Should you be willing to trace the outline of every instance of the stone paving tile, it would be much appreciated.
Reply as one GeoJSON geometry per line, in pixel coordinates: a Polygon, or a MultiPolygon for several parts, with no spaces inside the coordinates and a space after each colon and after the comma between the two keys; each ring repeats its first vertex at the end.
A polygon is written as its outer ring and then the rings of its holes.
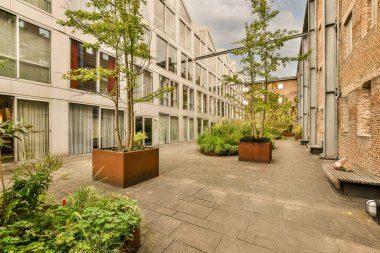
{"type": "Polygon", "coordinates": [[[149,230],[141,236],[141,246],[138,252],[141,253],[160,253],[164,251],[165,249],[169,247],[169,246],[174,240],[173,238],[157,233],[156,233],[149,230]]]}
{"type": "Polygon", "coordinates": [[[201,218],[206,218],[210,213],[213,209],[205,206],[189,202],[184,201],[176,207],[175,210],[195,216],[201,218]]]}
{"type": "Polygon", "coordinates": [[[239,232],[236,238],[243,241],[250,243],[254,243],[256,235],[253,233],[243,231],[239,231],[239,232]]]}
{"type": "Polygon", "coordinates": [[[274,240],[258,235],[256,235],[254,239],[253,243],[264,248],[270,249],[271,250],[275,250],[275,245],[274,240]]]}
{"type": "Polygon", "coordinates": [[[172,233],[176,228],[180,226],[183,222],[181,221],[168,216],[162,215],[164,216],[161,216],[148,225],[148,227],[152,232],[156,232],[164,235],[168,235],[172,233]]]}
{"type": "Polygon", "coordinates": [[[241,253],[253,253],[251,252],[260,253],[266,253],[275,252],[243,241],[224,236],[222,240],[215,251],[215,253],[234,253],[238,252],[241,253]]]}
{"type": "Polygon", "coordinates": [[[337,240],[336,239],[338,246],[341,253],[354,253],[352,252],[359,253],[380,253],[380,250],[378,249],[373,248],[369,247],[356,243],[349,241],[347,241],[338,239],[337,240]]]}
{"type": "Polygon", "coordinates": [[[248,199],[248,197],[240,194],[235,194],[231,193],[227,195],[223,202],[224,206],[225,205],[231,206],[239,208],[243,208],[246,203],[248,199]]]}
{"type": "Polygon", "coordinates": [[[184,221],[188,223],[202,227],[218,233],[222,234],[235,238],[240,230],[215,222],[195,217],[184,213],[179,212],[174,215],[174,218],[184,221]]]}
{"type": "Polygon", "coordinates": [[[214,209],[207,218],[209,220],[232,227],[245,231],[250,222],[251,216],[250,214],[235,211],[227,210],[218,210],[214,209]]]}
{"type": "Polygon", "coordinates": [[[172,235],[175,239],[181,242],[189,245],[203,251],[208,252],[214,252],[220,241],[222,237],[222,235],[206,229],[193,225],[187,223],[183,223],[172,235]]]}
{"type": "Polygon", "coordinates": [[[255,212],[263,214],[270,216],[281,218],[283,217],[284,206],[282,203],[278,203],[271,201],[260,199],[250,197],[244,207],[244,209],[255,212]]]}
{"type": "Polygon", "coordinates": [[[200,253],[204,251],[202,251],[197,249],[190,246],[177,241],[175,241],[163,252],[166,253],[200,253]]]}
{"type": "Polygon", "coordinates": [[[155,220],[161,216],[161,214],[147,209],[141,209],[142,219],[142,220],[145,225],[150,223],[151,222],[155,220]]]}
{"type": "Polygon", "coordinates": [[[192,196],[199,199],[207,200],[205,201],[210,201],[214,202],[219,203],[223,201],[227,194],[225,192],[218,190],[210,189],[206,189],[204,188],[192,196]]]}

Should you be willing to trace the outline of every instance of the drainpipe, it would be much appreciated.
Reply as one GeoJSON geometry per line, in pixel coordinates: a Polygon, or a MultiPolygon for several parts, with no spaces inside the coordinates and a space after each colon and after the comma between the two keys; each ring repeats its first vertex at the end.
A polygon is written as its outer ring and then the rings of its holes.
{"type": "MultiPolygon", "coordinates": [[[[337,10],[337,53],[336,70],[337,68],[336,79],[337,86],[336,90],[337,104],[337,108],[336,112],[338,117],[338,112],[339,108],[338,105],[338,101],[341,96],[340,81],[340,52],[341,36],[340,37],[341,30],[340,23],[340,19],[341,13],[340,15],[341,5],[341,0],[336,0],[338,1],[337,10]]],[[[339,135],[338,120],[335,128],[337,139],[337,156],[339,159],[339,135]]]]}

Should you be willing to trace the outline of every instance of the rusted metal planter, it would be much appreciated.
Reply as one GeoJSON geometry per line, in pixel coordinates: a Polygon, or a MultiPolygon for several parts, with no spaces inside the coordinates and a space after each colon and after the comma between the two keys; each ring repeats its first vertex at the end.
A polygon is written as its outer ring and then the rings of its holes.
{"type": "Polygon", "coordinates": [[[132,240],[126,242],[121,249],[121,253],[136,253],[139,249],[141,245],[141,232],[140,227],[139,227],[135,229],[132,240]]]}
{"type": "Polygon", "coordinates": [[[151,148],[139,151],[119,152],[108,150],[93,150],[92,160],[93,170],[93,177],[94,181],[99,181],[120,188],[125,188],[147,180],[159,176],[159,148],[151,148]]]}
{"type": "Polygon", "coordinates": [[[245,142],[241,142],[239,143],[238,152],[238,160],[241,161],[250,161],[255,162],[270,163],[272,158],[272,143],[245,142]]]}

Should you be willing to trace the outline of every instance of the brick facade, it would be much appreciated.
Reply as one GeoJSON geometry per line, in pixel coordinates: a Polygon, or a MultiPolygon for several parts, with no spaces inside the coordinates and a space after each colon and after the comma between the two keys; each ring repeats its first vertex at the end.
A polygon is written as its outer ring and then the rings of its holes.
{"type": "Polygon", "coordinates": [[[268,86],[269,89],[277,92],[283,96],[287,97],[290,101],[294,101],[296,99],[297,95],[297,81],[296,77],[290,77],[288,78],[281,78],[272,83],[273,84],[268,86]],[[281,85],[282,83],[282,88],[278,88],[280,87],[279,84],[281,85]]]}
{"type": "Polygon", "coordinates": [[[340,83],[341,95],[339,99],[339,120],[338,124],[339,134],[339,157],[350,157],[353,163],[374,173],[380,175],[380,67],[380,45],[379,14],[378,1],[375,9],[376,13],[372,14],[372,1],[364,0],[358,0],[354,1],[342,1],[341,25],[340,62],[340,83]],[[351,18],[352,22],[352,51],[348,52],[348,33],[347,20],[351,18]],[[372,20],[373,15],[376,19],[372,20]]]}

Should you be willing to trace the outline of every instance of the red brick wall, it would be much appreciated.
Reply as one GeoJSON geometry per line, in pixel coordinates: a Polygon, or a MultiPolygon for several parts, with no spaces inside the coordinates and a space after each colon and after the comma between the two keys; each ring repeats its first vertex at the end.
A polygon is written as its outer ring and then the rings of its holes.
{"type": "Polygon", "coordinates": [[[371,10],[368,5],[372,1],[364,0],[342,0],[341,26],[342,30],[341,36],[340,53],[340,81],[341,97],[339,98],[338,115],[339,122],[338,126],[339,132],[339,157],[349,156],[355,164],[376,174],[380,175],[380,64],[380,29],[379,25],[380,9],[378,6],[377,21],[375,27],[371,27],[371,10]],[[352,17],[353,27],[353,43],[352,52],[347,55],[347,32],[344,25],[351,12],[352,17]],[[349,120],[349,126],[347,132],[344,126],[345,116],[345,98],[348,98],[349,120]]]}
{"type": "Polygon", "coordinates": [[[269,89],[277,92],[282,95],[286,97],[291,101],[295,101],[294,100],[297,96],[297,80],[296,78],[291,80],[278,81],[274,83],[268,87],[269,89]],[[283,84],[283,89],[278,89],[278,84],[283,84]]]}

